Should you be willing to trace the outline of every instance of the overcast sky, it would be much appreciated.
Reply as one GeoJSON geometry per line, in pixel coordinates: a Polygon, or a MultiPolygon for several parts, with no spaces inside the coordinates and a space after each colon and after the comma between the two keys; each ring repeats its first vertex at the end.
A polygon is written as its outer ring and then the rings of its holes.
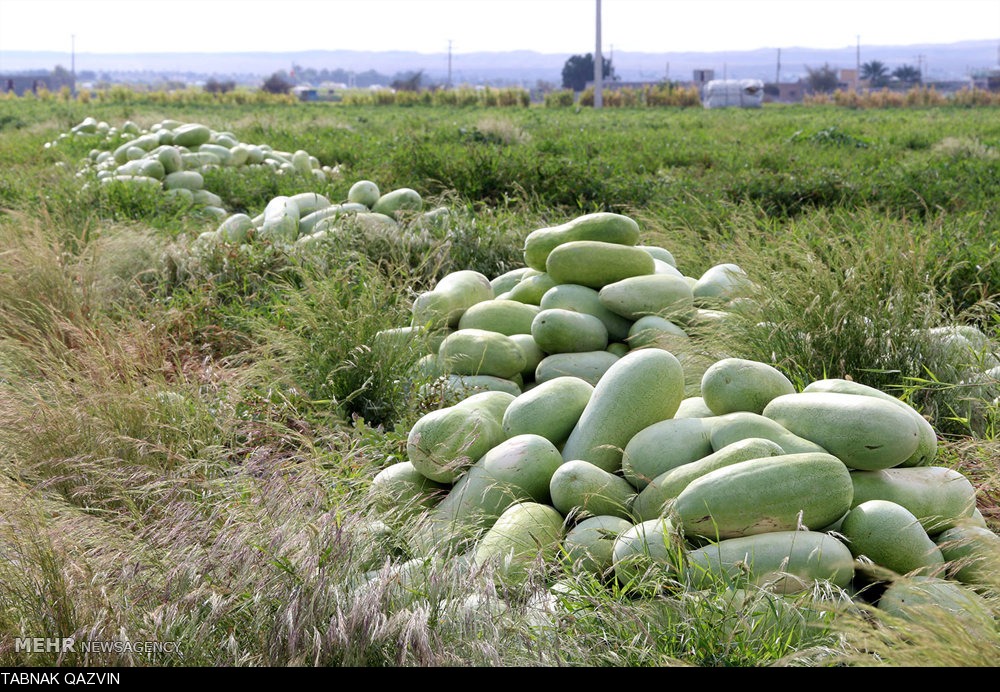
{"type": "MultiPolygon", "coordinates": [[[[0,0],[0,51],[29,50],[93,53],[290,51],[319,49],[400,50],[436,53],[455,52],[527,50],[556,54],[591,52],[595,48],[596,0],[0,0]]],[[[997,40],[1000,47],[1000,0],[602,0],[602,50],[654,52],[737,50],[796,47],[837,48],[856,45],[904,45],[920,43],[949,43],[966,40],[997,40]]]]}

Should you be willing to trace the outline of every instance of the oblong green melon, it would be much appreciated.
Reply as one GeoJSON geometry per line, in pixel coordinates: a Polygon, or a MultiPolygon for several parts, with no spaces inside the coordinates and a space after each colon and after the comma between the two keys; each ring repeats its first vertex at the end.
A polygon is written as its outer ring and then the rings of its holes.
{"type": "Polygon", "coordinates": [[[858,394],[872,396],[892,402],[900,407],[913,417],[917,424],[919,431],[919,441],[916,449],[912,455],[898,465],[902,467],[915,466],[929,466],[934,462],[937,452],[937,434],[930,422],[910,405],[888,393],[858,382],[839,378],[830,378],[811,382],[802,389],[803,392],[828,391],[858,394]]]}
{"type": "Polygon", "coordinates": [[[874,397],[855,394],[832,392],[808,392],[780,395],[768,402],[761,415],[771,418],[793,433],[816,443],[840,459],[851,469],[864,470],[875,470],[893,468],[912,456],[920,442],[920,433],[916,422],[911,415],[893,403],[874,397]]]}
{"type": "Polygon", "coordinates": [[[468,308],[477,303],[494,298],[493,288],[488,278],[482,273],[472,270],[458,270],[445,275],[432,290],[419,294],[413,303],[411,311],[411,324],[415,326],[424,326],[433,331],[445,327],[456,329],[461,317],[468,308]]]}
{"type": "Polygon", "coordinates": [[[549,490],[553,506],[566,517],[572,513],[597,516],[604,515],[630,518],[632,504],[637,492],[624,478],[606,471],[588,462],[580,460],[568,460],[558,467],[551,477],[549,490]]]}
{"type": "Polygon", "coordinates": [[[686,319],[693,310],[693,298],[690,285],[682,278],[668,274],[656,273],[630,277],[605,285],[600,289],[599,296],[602,305],[612,312],[630,320],[635,320],[648,315],[656,315],[673,321],[686,319]]]}
{"type": "Polygon", "coordinates": [[[810,440],[797,436],[777,422],[762,415],[747,411],[740,411],[714,417],[710,438],[712,447],[716,451],[738,440],[755,437],[769,439],[779,444],[786,453],[817,452],[827,452],[823,447],[810,440]]]}
{"type": "Polygon", "coordinates": [[[542,570],[556,558],[564,535],[563,517],[552,507],[544,504],[531,502],[519,502],[507,508],[477,544],[473,553],[473,563],[479,566],[491,565],[497,569],[496,574],[507,582],[517,582],[524,579],[534,569],[542,570]]]}
{"type": "Polygon", "coordinates": [[[889,500],[903,506],[916,516],[928,534],[932,537],[972,517],[976,509],[976,488],[965,475],[954,469],[938,466],[920,466],[884,469],[876,471],[852,471],[851,477],[854,488],[854,505],[873,499],[889,500]]]}
{"type": "Polygon", "coordinates": [[[785,594],[799,593],[810,589],[818,582],[828,582],[842,588],[848,587],[855,576],[853,556],[845,544],[828,534],[814,531],[783,530],[721,540],[687,552],[688,571],[694,588],[711,588],[723,581],[738,586],[754,585],[765,586],[773,592],[785,594]]]}
{"type": "Polygon", "coordinates": [[[547,355],[538,364],[535,371],[535,382],[539,384],[558,377],[570,376],[579,378],[595,386],[613,364],[618,361],[620,357],[605,350],[589,352],[573,353],[560,353],[547,355]]]}
{"type": "Polygon", "coordinates": [[[604,323],[595,315],[557,308],[538,310],[531,323],[530,333],[542,351],[551,354],[588,352],[604,350],[608,344],[608,334],[604,323]]]}
{"type": "Polygon", "coordinates": [[[535,305],[539,305],[546,292],[556,285],[555,280],[546,272],[526,275],[506,293],[507,299],[531,304],[535,305]]]}
{"type": "Polygon", "coordinates": [[[520,267],[505,272],[497,276],[490,280],[493,289],[494,295],[498,297],[503,294],[509,291],[523,279],[529,276],[536,275],[540,273],[539,271],[528,267],[520,267]]]}
{"type": "Polygon", "coordinates": [[[692,293],[696,301],[702,305],[714,305],[727,302],[746,293],[751,285],[748,277],[745,271],[735,263],[722,263],[711,267],[700,276],[692,287],[692,293]]]}
{"type": "Polygon", "coordinates": [[[490,412],[472,407],[461,407],[451,406],[426,413],[420,417],[408,432],[406,446],[408,461],[422,474],[431,480],[442,483],[452,483],[468,468],[503,439],[501,426],[490,412]]]}
{"type": "Polygon", "coordinates": [[[684,395],[684,377],[682,367],[676,357],[668,352],[656,349],[648,349],[630,353],[619,359],[600,378],[588,404],[566,442],[563,451],[564,460],[579,459],[593,463],[606,471],[615,472],[621,469],[623,450],[634,435],[647,426],[672,417],[684,395]]]}
{"type": "Polygon", "coordinates": [[[746,411],[761,414],[768,403],[778,396],[796,393],[796,389],[786,375],[770,364],[749,359],[729,357],[715,362],[706,369],[701,380],[701,394],[709,408],[718,416],[738,411],[746,411]]]}
{"type": "Polygon", "coordinates": [[[477,303],[469,307],[463,314],[458,323],[458,329],[480,329],[498,332],[509,336],[515,334],[530,334],[533,320],[540,311],[539,307],[531,304],[510,300],[491,299],[477,303]]]}
{"type": "Polygon", "coordinates": [[[885,500],[868,500],[853,507],[842,520],[838,531],[856,559],[866,558],[879,567],[889,570],[897,575],[918,574],[931,575],[944,572],[944,559],[940,550],[911,512],[899,504],[885,500]]]}
{"type": "Polygon", "coordinates": [[[964,584],[976,587],[981,586],[1000,585],[1000,536],[986,527],[970,524],[960,524],[941,532],[934,539],[948,565],[948,576],[964,584]]]}
{"type": "Polygon", "coordinates": [[[814,530],[827,526],[840,518],[850,509],[853,496],[853,487],[849,470],[837,457],[824,453],[799,453],[753,459],[716,469],[690,482],[674,500],[672,508],[685,535],[694,535],[716,540],[776,531],[794,530],[802,526],[814,530]]]}
{"type": "Polygon", "coordinates": [[[613,554],[615,542],[619,535],[633,527],[632,521],[616,516],[594,516],[583,519],[567,531],[563,542],[563,546],[567,561],[576,568],[603,576],[613,569],[613,554]]]}
{"type": "Polygon", "coordinates": [[[574,428],[594,391],[594,387],[589,383],[577,377],[564,376],[545,381],[516,397],[507,409],[502,421],[503,432],[508,436],[530,433],[541,435],[557,446],[562,445],[574,428]]]}
{"type": "Polygon", "coordinates": [[[601,320],[607,330],[609,340],[622,341],[628,337],[631,321],[607,309],[601,302],[599,297],[600,292],[593,288],[576,284],[557,284],[545,292],[539,304],[542,309],[560,308],[593,315],[601,320]]]}
{"type": "Polygon", "coordinates": [[[641,522],[619,534],[614,543],[612,563],[615,577],[625,590],[644,595],[651,595],[658,591],[658,582],[674,579],[679,575],[681,558],[683,551],[683,537],[668,517],[661,517],[641,522]]]}
{"type": "Polygon", "coordinates": [[[635,349],[652,347],[661,348],[672,352],[681,348],[688,342],[689,336],[683,328],[671,321],[658,315],[646,315],[635,320],[631,325],[628,332],[627,342],[630,349],[635,349]]]}
{"type": "Polygon", "coordinates": [[[556,247],[567,242],[589,240],[634,246],[639,241],[640,231],[638,224],[632,219],[624,215],[608,212],[597,212],[577,217],[563,224],[534,230],[526,236],[524,244],[524,258],[527,265],[540,271],[545,271],[548,256],[556,247]]]}
{"type": "Polygon", "coordinates": [[[172,129],[173,134],[172,141],[174,145],[191,148],[207,143],[211,139],[212,133],[211,129],[204,125],[197,123],[185,123],[172,129]]]}
{"type": "Polygon", "coordinates": [[[396,218],[408,212],[416,212],[421,210],[423,206],[423,200],[420,194],[413,189],[405,187],[392,190],[381,195],[377,201],[371,207],[371,211],[396,218]]]}
{"type": "Polygon", "coordinates": [[[641,248],[598,241],[584,241],[567,242],[558,246],[549,254],[546,263],[546,272],[556,284],[578,284],[597,289],[633,276],[650,275],[654,273],[655,267],[653,258],[641,248]]]}
{"type": "Polygon", "coordinates": [[[413,539],[415,545],[422,550],[443,553],[465,550],[496,522],[506,509],[518,502],[534,502],[550,505],[549,488],[550,477],[562,462],[558,449],[547,440],[539,436],[527,434],[507,439],[497,444],[472,465],[457,481],[449,492],[415,528],[413,539]]]}
{"type": "Polygon", "coordinates": [[[638,490],[643,490],[652,480],[673,468],[696,461],[714,452],[710,440],[713,424],[711,418],[679,418],[675,416],[652,424],[633,435],[625,446],[622,461],[623,476],[638,490]]]}
{"type": "Polygon", "coordinates": [[[381,196],[381,193],[377,184],[369,180],[362,179],[355,182],[349,189],[347,196],[347,201],[364,205],[370,209],[374,206],[381,196]]]}
{"type": "Polygon", "coordinates": [[[776,442],[760,438],[747,438],[733,443],[700,459],[675,467],[654,478],[639,493],[632,505],[632,513],[641,520],[648,520],[661,515],[668,501],[678,496],[690,483],[712,471],[740,462],[770,456],[776,456],[785,453],[776,442]]]}
{"type": "Polygon", "coordinates": [[[984,598],[971,589],[957,582],[935,576],[916,575],[895,580],[884,590],[877,603],[878,609],[901,619],[915,621],[925,621],[929,618],[955,617],[960,621],[968,621],[982,627],[990,633],[995,632],[995,619],[994,610],[984,598]]]}
{"type": "Polygon", "coordinates": [[[407,516],[431,507],[443,498],[450,486],[446,484],[433,481],[420,472],[408,461],[402,461],[390,465],[381,470],[373,477],[369,490],[369,494],[376,509],[381,512],[407,516]]]}
{"type": "Polygon", "coordinates": [[[444,372],[462,375],[487,375],[508,379],[521,373],[526,364],[526,358],[523,350],[505,334],[479,329],[458,329],[445,337],[438,350],[439,363],[444,372]]]}

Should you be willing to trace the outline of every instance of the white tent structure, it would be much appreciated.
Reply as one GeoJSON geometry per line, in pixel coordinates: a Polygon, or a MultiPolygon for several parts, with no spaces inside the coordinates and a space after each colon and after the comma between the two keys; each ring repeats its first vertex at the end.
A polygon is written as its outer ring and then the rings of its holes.
{"type": "Polygon", "coordinates": [[[755,79],[744,79],[740,80],[711,80],[704,85],[702,96],[702,102],[705,108],[737,107],[750,108],[761,107],[764,94],[763,81],[755,79]]]}

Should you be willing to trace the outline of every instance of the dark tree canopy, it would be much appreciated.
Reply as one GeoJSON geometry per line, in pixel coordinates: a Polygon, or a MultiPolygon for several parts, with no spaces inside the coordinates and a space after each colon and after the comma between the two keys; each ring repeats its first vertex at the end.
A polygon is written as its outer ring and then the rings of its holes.
{"type": "Polygon", "coordinates": [[[835,70],[830,67],[829,64],[825,64],[819,68],[814,68],[806,67],[807,73],[807,77],[806,81],[809,87],[813,92],[824,93],[830,93],[836,90],[839,84],[839,78],[835,70]]]}
{"type": "Polygon", "coordinates": [[[276,72],[265,80],[261,87],[263,91],[275,94],[287,94],[291,89],[293,85],[285,77],[281,72],[276,72]]]}
{"type": "Polygon", "coordinates": [[[233,91],[236,85],[234,80],[218,80],[213,77],[206,81],[204,86],[204,90],[209,93],[225,93],[233,91]]]}
{"type": "MultiPolygon", "coordinates": [[[[594,58],[592,52],[584,55],[573,55],[565,63],[562,72],[562,84],[563,88],[575,91],[583,91],[586,87],[586,83],[594,80],[594,58]]],[[[602,56],[602,71],[603,79],[614,79],[614,70],[610,60],[602,56]]]]}
{"type": "Polygon", "coordinates": [[[898,67],[892,71],[892,76],[906,84],[919,84],[922,80],[921,70],[919,68],[906,64],[905,64],[898,67]]]}
{"type": "Polygon", "coordinates": [[[882,87],[887,85],[889,81],[889,71],[887,66],[883,62],[876,60],[861,64],[859,77],[869,81],[870,85],[877,88],[882,87]]]}
{"type": "Polygon", "coordinates": [[[399,76],[390,84],[393,89],[404,91],[418,91],[423,77],[423,70],[408,73],[399,76]]]}

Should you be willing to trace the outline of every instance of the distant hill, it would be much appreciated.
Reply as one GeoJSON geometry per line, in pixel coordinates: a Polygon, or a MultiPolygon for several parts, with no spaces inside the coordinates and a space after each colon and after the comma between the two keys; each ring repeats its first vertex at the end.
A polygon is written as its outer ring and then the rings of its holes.
{"type": "MultiPolygon", "coordinates": [[[[158,53],[126,54],[78,53],[74,56],[77,73],[88,71],[104,75],[160,75],[191,81],[210,78],[236,79],[242,83],[260,81],[278,71],[288,72],[292,67],[384,73],[389,76],[422,70],[427,80],[442,83],[448,79],[448,53],[422,53],[397,51],[375,52],[328,50],[293,52],[191,53],[158,53]]],[[[807,75],[807,69],[828,65],[835,69],[855,68],[858,62],[857,45],[837,49],[817,49],[801,47],[775,48],[726,52],[677,52],[645,53],[617,51],[608,54],[621,81],[690,81],[695,70],[713,69],[718,77],[792,81],[807,75]]],[[[999,65],[1000,39],[942,44],[917,44],[905,46],[861,46],[860,63],[879,60],[891,70],[904,64],[922,68],[926,81],[961,80],[999,65]]],[[[560,85],[562,68],[570,54],[551,54],[528,51],[452,54],[451,59],[452,83],[534,86],[539,80],[560,85]]],[[[0,74],[70,66],[71,55],[63,52],[0,51],[0,74]]]]}

